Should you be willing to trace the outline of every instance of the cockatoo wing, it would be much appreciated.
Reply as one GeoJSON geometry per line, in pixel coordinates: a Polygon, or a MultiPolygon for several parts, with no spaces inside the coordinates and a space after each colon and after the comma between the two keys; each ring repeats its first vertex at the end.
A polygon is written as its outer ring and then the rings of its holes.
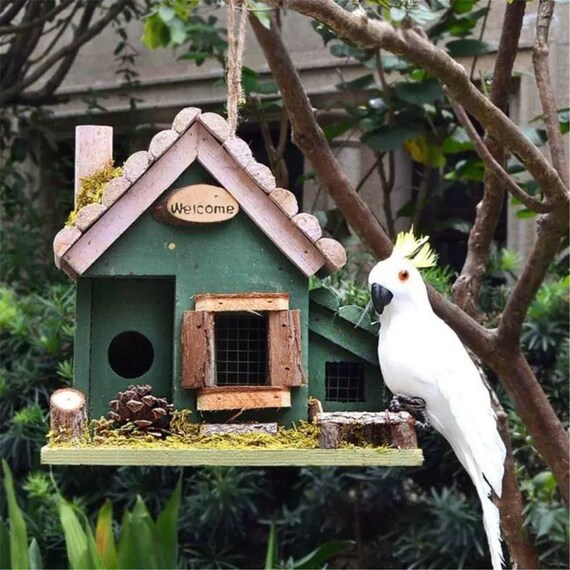
{"type": "Polygon", "coordinates": [[[497,496],[501,497],[506,450],[497,428],[496,416],[492,408],[490,394],[481,377],[481,372],[474,363],[467,351],[453,330],[436,316],[437,322],[437,339],[446,350],[441,359],[432,372],[436,377],[436,386],[442,397],[438,408],[448,406],[447,414],[443,409],[445,417],[441,418],[442,432],[446,437],[461,434],[462,441],[467,444],[479,468],[497,496]]]}

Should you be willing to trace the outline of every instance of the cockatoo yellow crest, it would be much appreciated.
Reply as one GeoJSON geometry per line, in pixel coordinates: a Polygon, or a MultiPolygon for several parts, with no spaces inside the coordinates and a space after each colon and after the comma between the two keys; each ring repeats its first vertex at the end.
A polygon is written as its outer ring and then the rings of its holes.
{"type": "Polygon", "coordinates": [[[435,266],[437,260],[437,256],[428,243],[429,236],[415,237],[413,225],[409,232],[401,232],[397,235],[395,244],[393,249],[392,256],[401,257],[408,260],[417,268],[426,268],[435,266]]]}

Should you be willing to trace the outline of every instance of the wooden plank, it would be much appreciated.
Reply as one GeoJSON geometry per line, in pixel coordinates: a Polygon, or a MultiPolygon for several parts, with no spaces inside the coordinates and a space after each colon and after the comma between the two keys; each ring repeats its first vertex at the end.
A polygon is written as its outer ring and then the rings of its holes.
{"type": "Polygon", "coordinates": [[[258,312],[271,311],[281,311],[289,309],[289,297],[288,293],[253,293],[215,294],[201,294],[195,295],[195,309],[198,311],[211,311],[215,312],[224,311],[254,311],[258,312]]]}
{"type": "Polygon", "coordinates": [[[90,176],[107,165],[111,164],[113,160],[113,128],[109,126],[93,125],[82,125],[75,128],[75,167],[74,190],[76,200],[81,184],[81,179],[90,176]]]}
{"type": "Polygon", "coordinates": [[[268,321],[268,346],[269,378],[272,386],[283,386],[290,387],[299,386],[306,382],[306,375],[302,367],[301,346],[301,325],[300,310],[269,312],[268,321]]]}
{"type": "Polygon", "coordinates": [[[81,275],[132,225],[196,158],[197,154],[197,139],[195,127],[191,127],[153,165],[152,168],[148,169],[119,200],[112,205],[105,213],[70,249],[63,258],[66,264],[77,274],[81,275]]]}
{"type": "Polygon", "coordinates": [[[204,388],[199,390],[197,400],[197,409],[201,411],[232,410],[273,408],[287,408],[291,406],[291,399],[289,389],[270,386],[265,386],[261,387],[257,386],[233,386],[231,387],[224,387],[204,388]]]}
{"type": "Polygon", "coordinates": [[[103,446],[99,447],[80,446],[60,447],[44,446],[41,450],[41,460],[42,464],[65,465],[97,465],[138,466],[142,465],[163,466],[197,466],[201,465],[234,466],[391,466],[412,467],[422,465],[423,461],[422,449],[372,449],[368,448],[327,450],[323,449],[281,449],[277,450],[265,449],[227,449],[169,448],[158,443],[156,448],[141,447],[137,448],[103,446]]]}
{"type": "Polygon", "coordinates": [[[326,260],[313,244],[295,225],[291,223],[288,217],[240,167],[235,161],[213,137],[201,127],[199,133],[198,158],[200,162],[236,199],[242,208],[276,246],[307,276],[313,275],[324,265],[326,260]]]}
{"type": "Polygon", "coordinates": [[[215,385],[215,354],[214,331],[214,317],[212,313],[204,311],[185,311],[183,315],[182,334],[182,378],[181,387],[191,389],[215,385]]]}

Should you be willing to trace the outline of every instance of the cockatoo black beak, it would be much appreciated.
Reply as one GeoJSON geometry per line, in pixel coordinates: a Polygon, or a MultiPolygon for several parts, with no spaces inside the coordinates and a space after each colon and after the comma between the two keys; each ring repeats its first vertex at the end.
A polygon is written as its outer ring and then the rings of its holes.
{"type": "Polygon", "coordinates": [[[392,301],[393,295],[391,291],[381,285],[377,283],[373,283],[371,289],[371,297],[373,305],[377,313],[380,315],[383,313],[385,307],[392,301]]]}

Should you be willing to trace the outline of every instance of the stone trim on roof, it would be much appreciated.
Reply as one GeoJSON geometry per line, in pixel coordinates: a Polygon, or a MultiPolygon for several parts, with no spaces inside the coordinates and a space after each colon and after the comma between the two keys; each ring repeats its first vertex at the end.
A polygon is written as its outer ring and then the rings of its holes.
{"type": "MultiPolygon", "coordinates": [[[[306,213],[299,213],[299,207],[293,194],[287,190],[276,187],[275,179],[269,168],[255,160],[247,143],[236,137],[229,137],[230,129],[224,118],[214,113],[202,113],[198,108],[188,107],[177,113],[170,129],[159,132],[151,140],[148,151],[137,151],[125,161],[123,175],[108,182],[104,190],[101,204],[91,204],[78,211],[76,226],[65,226],[55,237],[53,243],[55,264],[74,278],[84,272],[147,209],[146,202],[153,201],[171,185],[172,181],[165,178],[164,188],[157,188],[156,176],[152,176],[151,190],[144,188],[154,166],[160,169],[160,159],[168,152],[170,164],[176,152],[177,168],[181,173],[197,158],[216,179],[216,170],[225,166],[212,159],[215,143],[224,151],[220,159],[232,161],[234,172],[244,172],[255,186],[263,191],[265,198],[258,191],[248,213],[272,241],[308,276],[324,267],[329,273],[340,269],[346,262],[346,252],[338,241],[322,236],[322,230],[316,217],[306,213]],[[273,212],[273,216],[252,216],[250,210],[261,207],[273,212]],[[290,225],[287,229],[290,239],[275,239],[284,228],[283,215],[290,225]],[[175,146],[193,149],[193,153],[181,153],[175,146]],[[106,243],[98,245],[97,240],[103,236],[106,243]],[[102,233],[104,228],[110,227],[112,231],[102,233]],[[200,143],[204,152],[200,154],[200,143]],[[127,203],[135,207],[126,208],[127,203]]],[[[231,194],[231,188],[219,181],[231,194]]]]}

